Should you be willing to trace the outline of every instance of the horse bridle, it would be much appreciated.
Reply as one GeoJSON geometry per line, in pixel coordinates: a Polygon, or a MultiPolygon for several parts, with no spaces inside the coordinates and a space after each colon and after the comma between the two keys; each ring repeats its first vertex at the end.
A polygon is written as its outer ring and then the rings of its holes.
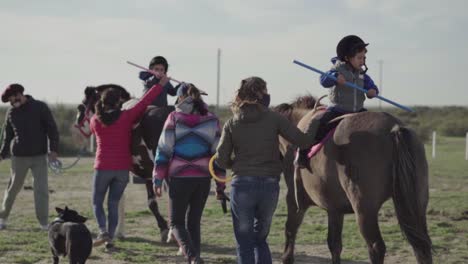
{"type": "Polygon", "coordinates": [[[85,122],[86,124],[87,122],[89,126],[90,125],[91,117],[90,119],[91,113],[90,115],[91,111],[89,105],[90,104],[86,105],[83,103],[78,106],[83,106],[85,107],[84,116],[82,120],[78,123],[74,125],[75,129],[76,127],[80,133],[87,138],[91,137],[89,136],[93,133],[84,131],[85,122]]]}

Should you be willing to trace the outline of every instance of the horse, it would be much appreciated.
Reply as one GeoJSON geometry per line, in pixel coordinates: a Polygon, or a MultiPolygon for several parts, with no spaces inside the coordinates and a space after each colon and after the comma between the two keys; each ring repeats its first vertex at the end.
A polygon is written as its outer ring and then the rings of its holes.
{"type": "MultiPolygon", "coordinates": [[[[427,230],[426,211],[429,197],[428,184],[428,167],[423,144],[412,130],[404,126],[396,117],[384,112],[362,112],[343,116],[330,122],[339,122],[333,135],[324,143],[322,148],[309,161],[310,168],[296,168],[293,163],[296,148],[284,139],[280,137],[280,150],[283,156],[284,174],[288,189],[286,198],[287,202],[288,214],[285,226],[285,244],[282,259],[283,263],[294,263],[294,248],[296,236],[307,209],[311,206],[317,206],[327,211],[328,217],[328,232],[327,241],[333,264],[341,263],[343,215],[354,213],[361,233],[366,242],[371,263],[383,263],[386,249],[378,224],[378,212],[384,202],[392,198],[401,231],[412,247],[418,263],[432,264],[432,243],[427,230]]],[[[323,110],[318,100],[313,109],[304,106],[300,101],[309,101],[301,98],[293,104],[283,104],[275,109],[305,132],[309,123],[319,117],[323,110]]]]}
{"type": "MultiPolygon", "coordinates": [[[[173,106],[161,107],[149,106],[140,121],[136,123],[132,129],[131,140],[132,167],[131,172],[145,183],[147,194],[147,200],[148,206],[155,218],[161,234],[161,241],[166,241],[169,231],[168,223],[160,213],[153,189],[152,176],[154,156],[163,127],[168,115],[175,109],[173,106]]],[[[75,124],[75,128],[79,131],[82,136],[89,138],[91,135],[89,128],[91,118],[95,112],[95,105],[100,99],[100,95],[105,89],[114,88],[121,91],[121,101],[123,104],[123,110],[132,106],[138,101],[135,99],[131,99],[129,93],[121,86],[111,84],[109,85],[102,85],[97,87],[89,86],[84,90],[85,97],[82,102],[77,107],[77,114],[75,124]]],[[[116,233],[120,233],[123,222],[123,213],[119,213],[119,224],[116,233]]],[[[119,211],[123,211],[123,198],[119,207],[119,211]]]]}

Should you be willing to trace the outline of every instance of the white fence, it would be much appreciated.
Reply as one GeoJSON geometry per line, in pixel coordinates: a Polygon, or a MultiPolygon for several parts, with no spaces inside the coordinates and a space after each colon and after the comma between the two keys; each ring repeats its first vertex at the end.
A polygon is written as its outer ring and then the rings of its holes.
{"type": "Polygon", "coordinates": [[[467,160],[468,162],[468,131],[466,134],[466,138],[465,149],[466,147],[465,154],[465,160],[467,160]]]}
{"type": "MultiPolygon", "coordinates": [[[[436,158],[436,154],[437,144],[436,145],[437,139],[437,135],[436,131],[433,131],[432,136],[432,158],[434,159],[436,158]]],[[[465,148],[465,160],[467,160],[468,162],[468,132],[466,133],[465,148]]]]}

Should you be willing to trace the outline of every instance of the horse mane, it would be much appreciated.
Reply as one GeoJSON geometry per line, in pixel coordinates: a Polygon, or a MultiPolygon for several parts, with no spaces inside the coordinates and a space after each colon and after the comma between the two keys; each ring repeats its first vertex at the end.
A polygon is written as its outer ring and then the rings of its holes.
{"type": "Polygon", "coordinates": [[[327,108],[319,102],[327,95],[322,96],[318,99],[310,94],[306,94],[308,95],[299,96],[294,99],[291,103],[283,103],[273,108],[273,111],[277,112],[282,115],[286,117],[287,119],[292,121],[296,123],[307,113],[311,110],[315,112],[322,109],[327,108]]]}
{"type": "Polygon", "coordinates": [[[317,99],[313,96],[309,94],[305,95],[296,97],[292,103],[290,104],[293,108],[306,109],[312,109],[314,108],[317,101],[317,99]]]}

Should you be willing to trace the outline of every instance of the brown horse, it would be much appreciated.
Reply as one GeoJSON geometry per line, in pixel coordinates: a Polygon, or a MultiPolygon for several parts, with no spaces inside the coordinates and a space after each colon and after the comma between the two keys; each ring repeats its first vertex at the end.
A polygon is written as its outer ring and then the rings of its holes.
{"type": "MultiPolygon", "coordinates": [[[[387,113],[375,112],[363,112],[345,116],[339,123],[333,136],[310,161],[311,170],[294,168],[293,161],[295,148],[281,138],[281,147],[285,169],[284,173],[288,189],[287,197],[288,215],[285,230],[286,240],[282,263],[294,263],[294,249],[296,234],[308,207],[315,205],[327,211],[328,217],[328,236],[327,240],[333,263],[340,263],[340,256],[342,249],[342,231],[344,214],[354,213],[361,233],[366,242],[371,263],[383,263],[386,249],[378,224],[378,212],[384,202],[392,197],[401,230],[413,248],[418,263],[432,263],[432,243],[427,231],[426,214],[428,199],[428,168],[423,144],[419,141],[414,132],[404,126],[398,119],[387,113]]],[[[320,111],[303,108],[298,104],[293,107],[284,104],[277,110],[304,131],[312,120],[320,115],[320,111]]]]}

